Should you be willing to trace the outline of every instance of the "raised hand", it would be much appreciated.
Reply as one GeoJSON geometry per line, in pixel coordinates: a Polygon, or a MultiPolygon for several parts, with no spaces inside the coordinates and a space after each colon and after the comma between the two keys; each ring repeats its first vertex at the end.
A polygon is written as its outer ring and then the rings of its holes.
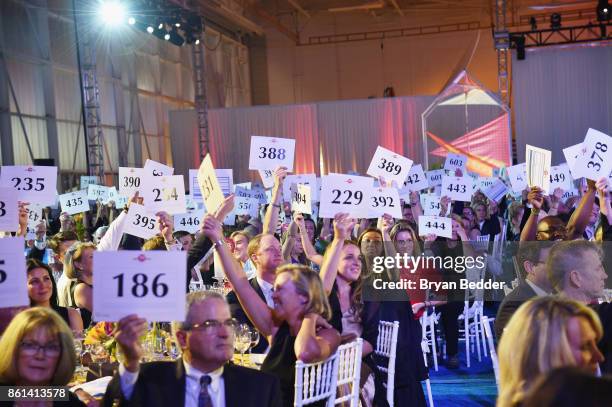
{"type": "Polygon", "coordinates": [[[221,222],[213,216],[208,214],[204,218],[202,223],[202,227],[201,229],[205,236],[214,242],[216,242],[223,239],[223,235],[221,222]]]}
{"type": "Polygon", "coordinates": [[[293,221],[298,227],[300,231],[306,230],[305,229],[305,223],[304,218],[302,214],[298,212],[295,212],[293,216],[293,221]]]}
{"type": "Polygon", "coordinates": [[[161,211],[156,213],[157,220],[159,224],[159,228],[161,233],[165,240],[167,242],[171,241],[173,237],[173,224],[172,219],[168,213],[164,211],[161,211]]]}
{"type": "Polygon", "coordinates": [[[278,188],[283,185],[282,184],[284,180],[287,175],[288,171],[287,172],[287,167],[277,167],[274,171],[273,175],[274,179],[274,188],[278,188]]]}
{"type": "Polygon", "coordinates": [[[137,190],[129,199],[127,203],[127,208],[129,209],[130,204],[134,203],[142,205],[143,203],[143,198],[139,196],[139,192],[137,190]]]}
{"type": "Polygon", "coordinates": [[[564,190],[561,188],[556,188],[551,196],[551,201],[554,203],[556,203],[560,201],[564,193],[564,190]]]}
{"type": "Polygon", "coordinates": [[[223,201],[215,213],[215,218],[221,222],[222,222],[229,213],[234,209],[235,201],[235,195],[230,193],[223,201]]]}
{"type": "Polygon", "coordinates": [[[542,206],[543,202],[544,202],[543,191],[541,188],[537,187],[532,187],[527,196],[527,199],[530,204],[535,208],[539,210],[542,206]]]}
{"type": "Polygon", "coordinates": [[[394,221],[392,216],[388,214],[385,214],[377,220],[377,228],[385,235],[387,235],[390,231],[394,224],[394,221]]]}
{"type": "Polygon", "coordinates": [[[141,357],[142,359],[143,351],[139,339],[145,332],[147,328],[146,320],[141,318],[134,314],[125,317],[120,320],[114,330],[113,335],[125,358],[124,365],[128,371],[134,372],[138,370],[141,357]]]}
{"type": "Polygon", "coordinates": [[[338,213],[334,218],[334,237],[343,241],[350,239],[353,230],[356,223],[356,219],[352,218],[346,213],[338,213]]]}

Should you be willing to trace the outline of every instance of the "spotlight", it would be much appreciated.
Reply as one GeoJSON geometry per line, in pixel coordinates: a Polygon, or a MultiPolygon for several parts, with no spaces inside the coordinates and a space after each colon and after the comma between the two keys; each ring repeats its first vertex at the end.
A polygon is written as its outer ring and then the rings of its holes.
{"type": "Polygon", "coordinates": [[[610,5],[608,1],[606,0],[599,0],[598,4],[596,9],[597,19],[600,22],[606,22],[610,21],[612,15],[610,5]]]}
{"type": "Polygon", "coordinates": [[[531,17],[529,21],[531,26],[531,31],[537,31],[538,27],[537,26],[537,21],[535,17],[531,17]]]}
{"type": "Polygon", "coordinates": [[[134,17],[129,17],[128,19],[128,23],[129,25],[133,25],[137,22],[136,21],[134,17]]]}
{"type": "Polygon", "coordinates": [[[560,29],[561,27],[561,15],[558,13],[552,13],[550,17],[550,25],[551,29],[556,30],[560,29]]]}
{"type": "Polygon", "coordinates": [[[154,27],[153,27],[149,25],[150,26],[147,26],[146,30],[149,34],[153,34],[154,30],[154,27]]]}
{"type": "Polygon", "coordinates": [[[162,24],[161,22],[158,26],[158,29],[161,30],[164,26],[163,22],[162,24]]]}
{"type": "Polygon", "coordinates": [[[200,39],[196,39],[195,41],[195,45],[199,45],[200,43],[200,39]]]}
{"type": "Polygon", "coordinates": [[[181,23],[180,22],[176,22],[178,23],[175,23],[175,27],[180,28],[181,27],[181,23]]]}
{"type": "Polygon", "coordinates": [[[103,23],[108,26],[116,26],[123,23],[125,20],[126,12],[125,5],[118,0],[103,0],[100,5],[98,13],[103,23]]]}
{"type": "Polygon", "coordinates": [[[174,45],[178,46],[182,46],[186,41],[176,28],[173,28],[172,30],[168,32],[164,38],[165,39],[174,45]]]}

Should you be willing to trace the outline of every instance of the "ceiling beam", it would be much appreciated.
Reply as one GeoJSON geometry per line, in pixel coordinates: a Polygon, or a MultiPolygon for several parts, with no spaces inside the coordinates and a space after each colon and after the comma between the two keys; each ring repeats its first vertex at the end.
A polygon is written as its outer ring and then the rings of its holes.
{"type": "Polygon", "coordinates": [[[404,15],[403,11],[402,11],[397,2],[397,0],[390,0],[390,1],[395,9],[399,15],[403,17],[404,15]]]}
{"type": "Polygon", "coordinates": [[[299,42],[299,37],[298,33],[293,31],[281,23],[281,21],[276,17],[270,14],[260,5],[256,1],[251,0],[249,3],[250,8],[255,14],[271,24],[278,31],[286,36],[290,39],[296,44],[300,43],[299,42]]]}
{"type": "Polygon", "coordinates": [[[310,13],[305,10],[298,2],[297,0],[287,0],[289,4],[295,8],[298,12],[308,18],[312,18],[311,17],[310,13]]]}

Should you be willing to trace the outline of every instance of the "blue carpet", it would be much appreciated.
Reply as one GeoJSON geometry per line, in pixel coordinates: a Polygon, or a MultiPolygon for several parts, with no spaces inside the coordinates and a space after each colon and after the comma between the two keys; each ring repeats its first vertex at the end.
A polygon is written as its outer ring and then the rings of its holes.
{"type": "MultiPolygon", "coordinates": [[[[478,362],[476,353],[471,355],[471,368],[466,368],[465,344],[460,341],[459,346],[460,350],[459,357],[461,363],[459,369],[450,370],[445,367],[445,362],[442,358],[438,358],[439,368],[437,372],[430,366],[430,377],[433,401],[436,407],[451,406],[494,406],[497,395],[497,389],[490,357],[482,357],[482,361],[478,362]]],[[[425,383],[423,383],[424,392],[427,398],[425,383]]],[[[490,311],[484,313],[490,315],[495,313],[490,311]]]]}

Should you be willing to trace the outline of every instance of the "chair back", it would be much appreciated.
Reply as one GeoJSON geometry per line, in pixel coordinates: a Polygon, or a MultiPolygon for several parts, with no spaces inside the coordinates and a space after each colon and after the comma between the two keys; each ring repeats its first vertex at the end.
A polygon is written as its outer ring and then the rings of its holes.
{"type": "MultiPolygon", "coordinates": [[[[497,386],[499,390],[499,365],[497,356],[494,344],[494,341],[490,325],[490,319],[486,316],[482,316],[481,321],[483,328],[488,344],[496,382],[497,386]]],[[[491,321],[495,319],[493,318],[491,321]]]]}
{"type": "Polygon", "coordinates": [[[390,407],[393,407],[394,395],[395,369],[395,365],[397,346],[397,342],[399,326],[399,321],[395,321],[391,322],[387,321],[379,321],[378,330],[378,334],[375,352],[377,356],[385,357],[389,359],[387,366],[383,366],[377,365],[378,370],[387,374],[386,388],[387,392],[387,400],[390,407]]]}
{"type": "Polygon", "coordinates": [[[337,386],[339,391],[334,404],[340,404],[349,401],[350,407],[358,407],[359,403],[361,367],[363,339],[358,337],[357,339],[349,343],[344,344],[339,347],[337,351],[338,359],[338,369],[337,386]],[[348,388],[350,391],[346,393],[345,388],[348,388]]]}
{"type": "Polygon", "coordinates": [[[335,353],[327,359],[323,361],[314,363],[304,363],[300,360],[296,361],[294,404],[295,407],[300,407],[322,400],[327,400],[326,407],[333,407],[336,393],[336,386],[338,374],[338,353],[335,353]]]}

